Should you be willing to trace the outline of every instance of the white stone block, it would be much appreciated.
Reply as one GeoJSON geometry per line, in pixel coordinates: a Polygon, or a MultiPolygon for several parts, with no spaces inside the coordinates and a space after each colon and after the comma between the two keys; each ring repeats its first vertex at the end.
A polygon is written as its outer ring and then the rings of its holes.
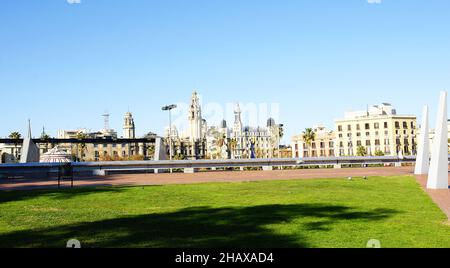
{"type": "Polygon", "coordinates": [[[431,160],[427,185],[427,189],[448,189],[448,133],[447,118],[448,120],[447,111],[447,92],[441,92],[439,106],[436,123],[435,137],[433,143],[431,156],[431,160]]]}
{"type": "Polygon", "coordinates": [[[93,170],[93,176],[106,176],[105,170],[98,169],[94,169],[96,170],[93,170]]]}
{"type": "Polygon", "coordinates": [[[263,171],[272,171],[273,169],[273,167],[271,166],[264,166],[262,167],[263,171]]]}
{"type": "Polygon", "coordinates": [[[430,163],[429,140],[429,123],[428,106],[424,106],[422,116],[422,121],[420,133],[416,163],[415,170],[415,175],[423,175],[428,174],[429,170],[430,163]]]}
{"type": "Polygon", "coordinates": [[[184,168],[184,173],[189,174],[191,174],[195,173],[195,168],[184,168]]]}

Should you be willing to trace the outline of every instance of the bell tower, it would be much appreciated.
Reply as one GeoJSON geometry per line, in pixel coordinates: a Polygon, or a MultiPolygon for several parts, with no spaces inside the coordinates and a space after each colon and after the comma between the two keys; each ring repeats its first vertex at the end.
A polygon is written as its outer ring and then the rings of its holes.
{"type": "Polygon", "coordinates": [[[189,129],[189,137],[191,141],[197,141],[203,138],[202,131],[203,121],[202,116],[201,107],[198,95],[196,91],[194,89],[191,99],[191,103],[189,109],[188,115],[189,129]]]}
{"type": "Polygon", "coordinates": [[[124,117],[123,133],[123,137],[126,139],[134,139],[135,137],[135,125],[132,113],[128,112],[127,112],[124,117]]]}

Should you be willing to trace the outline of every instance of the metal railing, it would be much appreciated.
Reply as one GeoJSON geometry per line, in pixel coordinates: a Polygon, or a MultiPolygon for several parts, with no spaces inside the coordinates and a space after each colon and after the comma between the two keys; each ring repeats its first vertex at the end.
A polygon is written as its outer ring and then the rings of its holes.
{"type": "MultiPolygon", "coordinates": [[[[361,166],[374,165],[394,165],[399,166],[406,163],[413,164],[416,160],[416,156],[406,156],[402,158],[394,156],[381,156],[379,157],[327,157],[305,158],[292,158],[250,159],[216,160],[183,160],[161,161],[128,161],[106,162],[77,162],[69,164],[74,174],[78,176],[103,176],[109,173],[119,173],[123,174],[140,173],[156,173],[161,171],[174,169],[183,170],[190,173],[203,169],[207,169],[211,170],[225,168],[261,168],[265,170],[270,170],[274,167],[286,167],[299,168],[313,166],[332,166],[336,168],[341,168],[346,166],[363,165],[361,166]]],[[[41,178],[58,177],[62,166],[67,166],[67,163],[31,163],[27,164],[0,164],[0,178],[41,178]]]]}

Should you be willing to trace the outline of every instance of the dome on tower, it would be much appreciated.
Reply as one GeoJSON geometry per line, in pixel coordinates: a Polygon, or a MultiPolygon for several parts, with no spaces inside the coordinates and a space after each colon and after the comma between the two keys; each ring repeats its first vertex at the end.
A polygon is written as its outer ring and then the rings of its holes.
{"type": "Polygon", "coordinates": [[[222,120],[220,124],[220,128],[225,129],[223,128],[227,128],[227,124],[226,120],[222,120]]]}
{"type": "Polygon", "coordinates": [[[269,118],[267,121],[267,127],[274,127],[276,124],[275,120],[273,118],[269,118]]]}

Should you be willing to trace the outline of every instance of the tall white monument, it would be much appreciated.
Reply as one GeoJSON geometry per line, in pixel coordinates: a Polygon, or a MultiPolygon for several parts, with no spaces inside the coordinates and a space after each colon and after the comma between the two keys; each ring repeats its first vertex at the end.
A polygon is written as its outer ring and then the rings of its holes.
{"type": "Polygon", "coordinates": [[[189,125],[189,136],[191,141],[193,142],[197,141],[201,139],[203,135],[202,130],[202,122],[203,124],[202,114],[199,97],[198,96],[197,92],[194,90],[192,95],[191,102],[189,109],[188,119],[189,125]]]}
{"type": "Polygon", "coordinates": [[[432,147],[431,160],[427,185],[427,189],[448,189],[448,131],[447,122],[448,118],[447,113],[447,92],[441,92],[440,97],[439,108],[437,116],[435,135],[432,147]]]}
{"type": "Polygon", "coordinates": [[[429,123],[428,106],[423,106],[422,121],[420,133],[418,150],[416,163],[415,170],[415,175],[424,175],[428,174],[429,170],[430,161],[429,142],[429,123]]]}
{"type": "Polygon", "coordinates": [[[33,141],[32,139],[31,128],[31,123],[29,119],[28,124],[28,137],[23,140],[22,150],[21,154],[20,163],[35,163],[40,161],[40,154],[39,149],[33,141]]]}

